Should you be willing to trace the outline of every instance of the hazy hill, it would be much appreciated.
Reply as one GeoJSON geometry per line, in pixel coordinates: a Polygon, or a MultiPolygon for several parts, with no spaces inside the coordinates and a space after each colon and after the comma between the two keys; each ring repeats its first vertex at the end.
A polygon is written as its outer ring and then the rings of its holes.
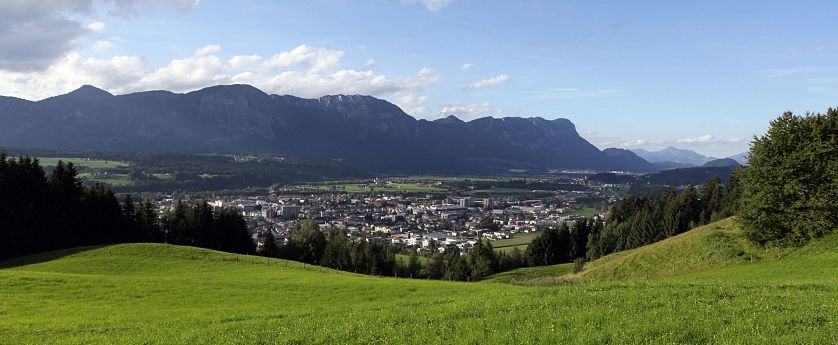
{"type": "Polygon", "coordinates": [[[142,92],[115,96],[91,86],[84,86],[70,93],[35,102],[12,98],[0,98],[0,146],[71,150],[227,152],[284,154],[312,159],[338,159],[375,172],[448,173],[499,171],[512,168],[533,170],[562,168],[637,171],[655,171],[653,165],[627,152],[602,152],[580,136],[570,120],[508,117],[499,119],[487,117],[465,122],[453,117],[431,121],[415,119],[387,101],[368,96],[333,95],[312,99],[267,94],[247,84],[211,87],[184,94],[161,91],[142,92]]]}
{"type": "Polygon", "coordinates": [[[728,157],[728,158],[736,160],[739,164],[743,165],[748,164],[748,158],[749,152],[743,152],[745,153],[741,153],[728,157]]]}
{"type": "Polygon", "coordinates": [[[689,185],[700,185],[712,177],[719,177],[723,184],[727,182],[736,166],[712,166],[708,167],[695,167],[689,168],[671,169],[644,175],[639,178],[639,181],[652,184],[676,186],[689,185]]]}
{"type": "Polygon", "coordinates": [[[668,147],[659,151],[652,151],[641,149],[634,149],[632,151],[642,158],[652,163],[676,163],[689,166],[700,166],[714,159],[714,158],[699,154],[692,150],[680,149],[673,147],[668,147]]]}
{"type": "Polygon", "coordinates": [[[735,160],[731,158],[725,158],[723,159],[718,159],[710,161],[701,166],[705,167],[737,167],[741,165],[735,160]]]}

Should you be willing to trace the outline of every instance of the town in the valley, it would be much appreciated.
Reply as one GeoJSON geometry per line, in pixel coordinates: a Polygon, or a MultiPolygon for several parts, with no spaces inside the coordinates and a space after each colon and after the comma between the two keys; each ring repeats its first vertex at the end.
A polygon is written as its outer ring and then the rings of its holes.
{"type": "MultiPolygon", "coordinates": [[[[353,183],[286,186],[273,189],[271,194],[252,196],[222,196],[206,199],[212,207],[234,207],[243,215],[258,246],[263,246],[266,232],[271,232],[278,243],[287,242],[290,231],[303,219],[314,219],[324,233],[336,227],[344,228],[352,240],[392,245],[394,250],[404,253],[415,252],[427,254],[456,246],[465,254],[480,237],[492,240],[496,247],[517,246],[523,249],[528,239],[543,228],[558,226],[564,222],[571,225],[580,217],[595,217],[606,218],[608,205],[618,199],[615,194],[619,186],[611,185],[592,185],[585,178],[570,179],[561,184],[547,183],[548,190],[529,190],[518,188],[491,188],[476,190],[471,185],[422,180],[394,179],[357,180],[353,183]]],[[[156,200],[161,211],[172,208],[177,199],[163,196],[156,200]]]]}

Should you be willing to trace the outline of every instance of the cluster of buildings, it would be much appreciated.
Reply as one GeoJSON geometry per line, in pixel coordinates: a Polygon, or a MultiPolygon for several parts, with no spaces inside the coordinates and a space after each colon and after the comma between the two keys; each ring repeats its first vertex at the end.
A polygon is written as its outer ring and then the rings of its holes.
{"type": "Polygon", "coordinates": [[[465,252],[480,238],[499,239],[513,238],[517,234],[536,231],[545,226],[553,226],[563,222],[573,222],[577,217],[575,213],[577,192],[557,193],[554,197],[530,200],[511,198],[478,198],[467,196],[444,196],[432,194],[421,196],[330,194],[296,195],[272,195],[253,197],[230,197],[208,201],[213,207],[234,207],[243,215],[257,243],[264,237],[259,234],[271,231],[278,242],[288,241],[291,231],[301,219],[313,219],[325,233],[334,227],[345,228],[349,236],[356,240],[362,240],[377,243],[386,243],[405,250],[443,251],[455,245],[465,252]]]}

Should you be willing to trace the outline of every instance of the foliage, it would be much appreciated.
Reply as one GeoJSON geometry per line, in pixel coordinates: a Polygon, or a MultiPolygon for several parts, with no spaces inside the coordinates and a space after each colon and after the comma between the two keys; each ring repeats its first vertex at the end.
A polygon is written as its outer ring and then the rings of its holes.
{"type": "Polygon", "coordinates": [[[679,195],[674,188],[668,188],[655,196],[646,197],[630,196],[612,206],[606,226],[592,226],[588,236],[586,257],[590,260],[602,257],[608,254],[635,248],[671,237],[700,225],[706,224],[733,215],[738,208],[739,196],[739,172],[734,172],[727,186],[723,186],[719,177],[710,178],[698,189],[688,185],[679,195]]]}
{"type": "Polygon", "coordinates": [[[205,203],[178,203],[173,211],[169,212],[160,220],[154,205],[146,201],[137,204],[127,195],[121,205],[113,192],[98,184],[89,187],[83,186],[74,165],[57,160],[48,177],[37,159],[26,157],[10,158],[0,151],[0,258],[8,258],[45,251],[89,245],[132,242],[164,242],[191,245],[213,249],[242,253],[253,252],[253,245],[243,219],[234,210],[228,209],[214,211],[205,203]]]}
{"type": "Polygon", "coordinates": [[[829,108],[825,114],[808,114],[799,117],[787,112],[771,122],[767,134],[753,139],[751,145],[750,166],[744,171],[742,217],[748,238],[758,243],[802,242],[821,236],[838,228],[838,109],[829,108]]]}

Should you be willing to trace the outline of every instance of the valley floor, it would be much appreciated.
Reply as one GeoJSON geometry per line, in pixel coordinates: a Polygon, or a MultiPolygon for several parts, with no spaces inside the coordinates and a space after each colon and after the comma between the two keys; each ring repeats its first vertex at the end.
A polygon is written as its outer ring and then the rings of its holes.
{"type": "MultiPolygon", "coordinates": [[[[519,274],[514,281],[547,286],[525,286],[502,283],[465,283],[369,277],[278,260],[229,254],[194,248],[155,244],[131,244],[61,251],[0,263],[0,344],[39,344],[142,343],[161,344],[228,343],[329,344],[342,343],[427,343],[617,344],[654,343],[728,343],[823,344],[838,343],[838,242],[835,235],[775,257],[743,260],[738,257],[757,253],[759,249],[729,252],[738,259],[691,258],[696,263],[679,274],[647,268],[645,262],[671,260],[678,251],[658,242],[659,250],[635,256],[612,266],[606,261],[633,255],[623,252],[591,263],[581,274],[567,275],[567,266],[519,274]],[[641,275],[619,274],[615,267],[632,268],[641,275]]],[[[717,230],[699,229],[695,239],[669,238],[670,246],[701,242],[717,230]]],[[[727,232],[726,242],[736,242],[734,229],[727,232]]]]}

